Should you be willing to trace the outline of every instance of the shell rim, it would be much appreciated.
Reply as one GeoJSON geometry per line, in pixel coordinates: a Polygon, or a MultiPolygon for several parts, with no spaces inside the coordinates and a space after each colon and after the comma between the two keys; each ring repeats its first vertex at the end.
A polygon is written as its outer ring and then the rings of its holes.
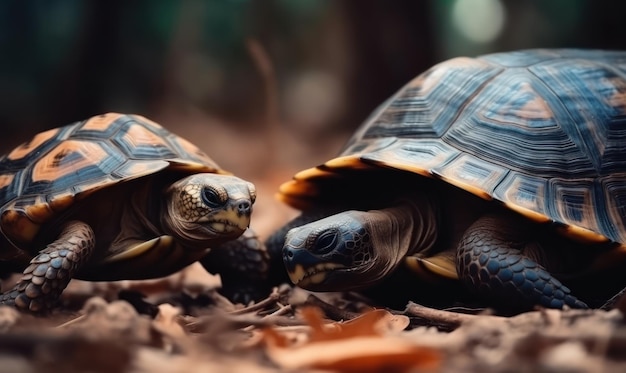
{"type": "MultiPolygon", "coordinates": [[[[492,200],[498,202],[509,210],[514,211],[531,220],[540,223],[557,223],[557,230],[565,235],[583,243],[597,244],[613,242],[603,235],[583,227],[556,221],[546,215],[508,201],[503,201],[495,198],[489,193],[461,181],[435,174],[425,168],[393,162],[365,159],[361,157],[363,153],[336,157],[319,166],[307,168],[298,172],[288,181],[280,185],[275,197],[280,201],[296,209],[305,210],[311,203],[306,202],[307,198],[315,197],[315,195],[307,195],[298,190],[307,189],[306,184],[316,184],[311,178],[332,174],[341,173],[343,169],[373,169],[381,167],[391,169],[406,171],[422,176],[450,184],[488,201],[492,200]]],[[[618,243],[625,251],[626,244],[618,243]]]]}

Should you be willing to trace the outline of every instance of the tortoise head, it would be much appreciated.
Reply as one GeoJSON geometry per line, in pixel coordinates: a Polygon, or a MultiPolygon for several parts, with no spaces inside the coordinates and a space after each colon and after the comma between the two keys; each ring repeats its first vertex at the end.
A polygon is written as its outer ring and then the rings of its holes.
{"type": "Polygon", "coordinates": [[[166,207],[161,219],[167,233],[182,241],[185,245],[194,247],[205,248],[239,237],[249,225],[252,211],[252,207],[256,197],[256,191],[253,184],[234,176],[208,173],[202,173],[189,176],[174,183],[167,189],[165,203],[166,207]]]}
{"type": "Polygon", "coordinates": [[[300,287],[314,291],[339,291],[363,288],[376,283],[396,268],[404,255],[395,243],[393,231],[398,226],[380,211],[357,211],[351,210],[327,217],[299,227],[293,228],[286,234],[283,249],[283,259],[291,281],[300,287]]]}

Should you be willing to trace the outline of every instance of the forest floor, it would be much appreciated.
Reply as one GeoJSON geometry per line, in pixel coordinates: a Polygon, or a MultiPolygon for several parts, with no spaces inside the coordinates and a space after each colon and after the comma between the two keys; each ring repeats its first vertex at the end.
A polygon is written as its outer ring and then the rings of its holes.
{"type": "Polygon", "coordinates": [[[311,293],[286,285],[276,288],[265,300],[249,305],[233,304],[219,294],[220,278],[208,273],[197,263],[176,274],[156,280],[97,283],[73,280],[63,294],[60,306],[44,317],[21,314],[12,308],[0,306],[0,372],[204,372],[208,371],[235,372],[431,372],[626,372],[626,321],[621,310],[539,310],[502,318],[485,312],[477,315],[432,309],[410,302],[403,311],[371,307],[366,300],[350,293],[311,293]]]}

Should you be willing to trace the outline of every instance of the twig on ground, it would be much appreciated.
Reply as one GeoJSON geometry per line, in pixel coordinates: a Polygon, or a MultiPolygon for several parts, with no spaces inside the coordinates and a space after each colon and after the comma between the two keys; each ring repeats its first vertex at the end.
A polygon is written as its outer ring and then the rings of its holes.
{"type": "Polygon", "coordinates": [[[284,305],[277,303],[279,305],[279,309],[265,316],[264,317],[264,318],[268,317],[279,316],[285,315],[286,313],[291,312],[293,311],[293,307],[290,304],[284,305]]]}
{"type": "Polygon", "coordinates": [[[85,318],[85,314],[82,314],[73,319],[69,320],[68,321],[56,326],[56,328],[62,328],[70,326],[84,319],[85,318]]]}
{"type": "Polygon", "coordinates": [[[229,311],[236,310],[236,305],[232,303],[229,299],[221,294],[216,290],[213,290],[207,293],[207,294],[213,301],[218,308],[229,311]]]}
{"type": "Polygon", "coordinates": [[[616,308],[625,313],[626,309],[626,288],[624,288],[603,304],[600,309],[608,311],[614,308],[616,308]]]}
{"type": "Polygon", "coordinates": [[[247,313],[255,312],[267,308],[268,306],[275,305],[280,298],[283,294],[279,292],[277,288],[274,288],[271,294],[266,298],[256,303],[246,307],[228,312],[232,315],[239,315],[247,313]]]}
{"type": "MultiPolygon", "coordinates": [[[[236,329],[243,329],[251,327],[286,326],[298,326],[307,324],[302,320],[287,316],[278,315],[261,317],[254,314],[250,314],[234,315],[225,313],[218,315],[221,328],[233,330],[236,329]]],[[[196,333],[203,332],[215,325],[215,315],[209,315],[200,317],[184,317],[185,324],[189,331],[196,333]]]]}
{"type": "Polygon", "coordinates": [[[328,317],[336,321],[349,320],[361,315],[362,314],[344,310],[337,307],[328,303],[313,295],[309,295],[305,301],[304,305],[309,305],[314,306],[318,308],[328,317]]]}
{"type": "Polygon", "coordinates": [[[440,324],[447,327],[455,328],[466,322],[474,321],[478,318],[489,318],[496,322],[504,322],[508,320],[506,317],[487,315],[476,315],[459,313],[435,309],[427,307],[411,302],[409,302],[404,313],[428,320],[434,323],[440,324]]]}

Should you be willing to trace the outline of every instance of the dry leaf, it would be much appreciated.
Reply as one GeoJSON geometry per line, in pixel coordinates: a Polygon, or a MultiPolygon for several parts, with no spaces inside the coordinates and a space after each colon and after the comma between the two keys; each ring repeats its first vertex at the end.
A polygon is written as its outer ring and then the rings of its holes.
{"type": "Polygon", "coordinates": [[[21,315],[14,307],[8,306],[0,306],[0,333],[4,333],[10,329],[15,325],[16,325],[21,315]]]}
{"type": "Polygon", "coordinates": [[[152,325],[155,329],[163,334],[176,338],[181,337],[187,335],[182,327],[178,322],[178,318],[181,314],[180,309],[169,304],[162,304],[157,307],[159,311],[154,320],[152,325]]]}
{"type": "Polygon", "coordinates": [[[266,352],[272,361],[284,368],[291,369],[329,369],[345,372],[360,372],[389,371],[402,372],[417,368],[433,368],[439,365],[441,357],[437,350],[420,346],[408,340],[395,336],[387,335],[384,325],[388,326],[389,319],[395,317],[384,310],[377,310],[366,313],[361,316],[346,323],[329,323],[324,321],[319,310],[310,308],[302,310],[302,315],[311,327],[311,333],[307,342],[298,344],[283,335],[276,329],[267,329],[262,332],[266,347],[266,352]]]}
{"type": "Polygon", "coordinates": [[[399,332],[407,328],[410,323],[409,317],[402,315],[395,315],[383,309],[374,309],[376,310],[369,311],[358,317],[340,324],[342,329],[346,332],[351,329],[356,329],[357,335],[360,329],[362,333],[370,327],[373,335],[381,335],[391,333],[399,332]]]}
{"type": "Polygon", "coordinates": [[[152,323],[152,327],[164,337],[165,347],[166,350],[171,351],[175,346],[190,349],[192,345],[190,338],[178,321],[181,313],[179,309],[169,304],[162,304],[158,306],[159,311],[152,323]]]}
{"type": "Polygon", "coordinates": [[[221,287],[221,283],[220,276],[211,274],[205,270],[203,266],[198,261],[185,268],[181,273],[182,287],[187,294],[193,297],[203,294],[221,287]]]}

